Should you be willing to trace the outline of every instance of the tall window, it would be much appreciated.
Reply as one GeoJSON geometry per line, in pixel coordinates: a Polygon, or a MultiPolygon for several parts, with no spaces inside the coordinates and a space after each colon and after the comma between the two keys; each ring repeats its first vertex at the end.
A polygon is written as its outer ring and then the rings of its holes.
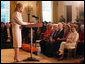
{"type": "Polygon", "coordinates": [[[1,1],[1,22],[2,22],[6,23],[10,21],[10,1],[1,1]]]}
{"type": "Polygon", "coordinates": [[[46,22],[52,21],[52,2],[50,1],[42,1],[42,9],[43,21],[48,21],[46,22]]]}

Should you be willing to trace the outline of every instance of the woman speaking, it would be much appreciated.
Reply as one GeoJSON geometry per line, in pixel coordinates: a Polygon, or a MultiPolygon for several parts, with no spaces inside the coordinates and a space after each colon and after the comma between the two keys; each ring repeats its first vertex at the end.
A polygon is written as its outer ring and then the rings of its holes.
{"type": "Polygon", "coordinates": [[[19,48],[21,48],[22,44],[22,38],[21,31],[21,27],[22,25],[31,26],[35,25],[37,24],[24,22],[23,21],[21,13],[23,9],[23,5],[21,3],[17,3],[19,4],[16,4],[16,7],[13,15],[12,22],[12,26],[13,40],[13,45],[15,53],[14,57],[14,61],[19,62],[20,61],[18,57],[19,55],[19,48]]]}

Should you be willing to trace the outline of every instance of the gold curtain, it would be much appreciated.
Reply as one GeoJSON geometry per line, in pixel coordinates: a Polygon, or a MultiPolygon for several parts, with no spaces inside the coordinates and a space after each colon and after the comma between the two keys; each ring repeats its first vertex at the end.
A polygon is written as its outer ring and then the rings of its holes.
{"type": "Polygon", "coordinates": [[[56,23],[58,20],[58,1],[53,1],[52,4],[53,5],[52,9],[53,11],[52,10],[53,16],[53,23],[56,23]]]}
{"type": "Polygon", "coordinates": [[[39,18],[41,18],[38,20],[42,22],[42,1],[36,1],[36,5],[37,9],[36,7],[36,13],[39,18]]]}
{"type": "Polygon", "coordinates": [[[17,2],[15,1],[10,1],[10,23],[12,21],[12,17],[15,7],[17,2]]]}

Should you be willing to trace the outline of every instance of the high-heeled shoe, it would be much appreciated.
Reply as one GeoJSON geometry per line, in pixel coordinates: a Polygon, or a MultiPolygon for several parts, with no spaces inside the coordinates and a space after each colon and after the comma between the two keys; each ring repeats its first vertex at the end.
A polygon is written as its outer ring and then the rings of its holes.
{"type": "Polygon", "coordinates": [[[64,59],[64,58],[63,54],[62,54],[58,56],[60,57],[56,59],[58,59],[58,61],[60,61],[64,59]]]}
{"type": "Polygon", "coordinates": [[[20,60],[14,58],[14,62],[20,62],[20,60]]]}

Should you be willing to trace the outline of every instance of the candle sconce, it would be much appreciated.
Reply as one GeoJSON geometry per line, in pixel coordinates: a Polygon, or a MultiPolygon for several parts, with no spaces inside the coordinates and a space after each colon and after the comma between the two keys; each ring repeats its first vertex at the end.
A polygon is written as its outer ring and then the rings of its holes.
{"type": "Polygon", "coordinates": [[[28,22],[30,22],[30,16],[33,10],[32,4],[31,6],[28,6],[28,22]]]}

